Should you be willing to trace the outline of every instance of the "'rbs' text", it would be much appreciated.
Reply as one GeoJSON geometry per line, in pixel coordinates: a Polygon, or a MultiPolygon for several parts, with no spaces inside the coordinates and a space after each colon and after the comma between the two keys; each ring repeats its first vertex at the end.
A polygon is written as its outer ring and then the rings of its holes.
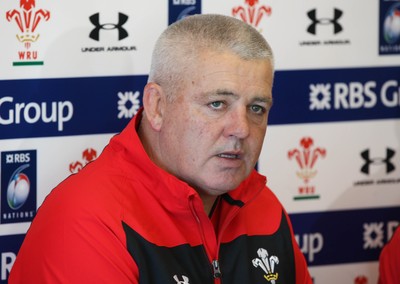
{"type": "Polygon", "coordinates": [[[310,104],[309,106],[310,110],[330,110],[332,107],[337,110],[342,109],[357,109],[364,108],[368,109],[376,106],[379,100],[382,105],[388,108],[400,107],[400,85],[398,81],[394,80],[388,80],[378,87],[376,81],[360,82],[349,82],[347,83],[339,82],[332,84],[328,83],[310,84],[310,104]]]}

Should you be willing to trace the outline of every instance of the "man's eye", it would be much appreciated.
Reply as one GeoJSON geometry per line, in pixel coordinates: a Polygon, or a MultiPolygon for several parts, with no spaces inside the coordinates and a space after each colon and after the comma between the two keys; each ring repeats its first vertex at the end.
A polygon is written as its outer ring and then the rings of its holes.
{"type": "Polygon", "coordinates": [[[261,114],[265,113],[266,109],[264,107],[257,105],[252,105],[250,108],[252,112],[256,113],[257,114],[261,114]]]}
{"type": "Polygon", "coordinates": [[[216,102],[212,102],[208,105],[212,108],[215,109],[221,109],[223,106],[223,102],[219,101],[214,101],[216,102]]]}

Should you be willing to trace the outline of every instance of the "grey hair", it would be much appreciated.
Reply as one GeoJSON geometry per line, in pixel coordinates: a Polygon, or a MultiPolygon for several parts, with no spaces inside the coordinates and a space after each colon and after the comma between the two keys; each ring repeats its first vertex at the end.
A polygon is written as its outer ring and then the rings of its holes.
{"type": "Polygon", "coordinates": [[[160,36],[157,41],[152,56],[152,61],[148,81],[156,83],[164,87],[169,97],[173,91],[177,91],[181,86],[182,77],[190,71],[196,63],[196,58],[204,51],[209,51],[224,52],[229,51],[238,56],[244,60],[268,60],[273,68],[273,53],[271,47],[265,39],[256,29],[240,20],[228,16],[212,14],[202,14],[187,17],[170,25],[160,36]]]}

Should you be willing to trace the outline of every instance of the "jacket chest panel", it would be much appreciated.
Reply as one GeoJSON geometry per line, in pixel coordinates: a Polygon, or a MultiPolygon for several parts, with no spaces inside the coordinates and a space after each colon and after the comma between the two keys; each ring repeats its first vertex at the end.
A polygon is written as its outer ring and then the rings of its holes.
{"type": "MultiPolygon", "coordinates": [[[[238,284],[249,283],[283,283],[288,284],[295,283],[294,277],[295,273],[295,264],[290,232],[286,218],[282,218],[280,228],[273,235],[255,236],[241,235],[230,242],[222,244],[219,249],[219,260],[222,276],[220,283],[238,284]]],[[[213,276],[213,269],[203,245],[191,246],[187,243],[172,247],[168,247],[149,242],[124,223],[123,224],[127,239],[127,247],[132,257],[138,266],[141,284],[164,284],[168,283],[177,284],[199,284],[216,283],[213,276]]]]}

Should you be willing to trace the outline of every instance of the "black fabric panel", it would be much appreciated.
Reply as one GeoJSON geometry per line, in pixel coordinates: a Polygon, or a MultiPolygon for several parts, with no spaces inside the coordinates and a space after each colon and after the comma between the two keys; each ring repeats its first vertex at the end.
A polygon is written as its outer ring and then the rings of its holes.
{"type": "Polygon", "coordinates": [[[213,283],[212,268],[208,259],[202,246],[192,247],[186,244],[170,248],[166,247],[158,246],[147,241],[126,224],[122,222],[123,227],[127,237],[127,244],[128,250],[139,267],[139,284],[178,284],[174,278],[175,274],[178,280],[183,282],[183,276],[189,277],[189,284],[202,284],[213,283]]]}
{"type": "Polygon", "coordinates": [[[275,256],[278,258],[279,263],[275,264],[274,275],[277,273],[277,278],[276,283],[287,284],[295,284],[295,264],[293,248],[289,226],[284,214],[282,219],[279,230],[275,234],[268,236],[241,236],[229,243],[222,244],[220,250],[220,263],[223,283],[241,284],[246,283],[269,283],[264,276],[268,276],[261,267],[254,267],[253,260],[260,257],[257,253],[259,249],[265,249],[268,253],[268,259],[275,256]]]}
{"type": "MultiPolygon", "coordinates": [[[[295,284],[295,262],[289,226],[284,214],[279,229],[275,234],[266,236],[251,236],[243,235],[228,243],[221,244],[219,255],[219,259],[222,275],[222,284],[262,284],[272,283],[271,275],[277,277],[275,284],[295,284]],[[269,253],[267,259],[269,264],[275,263],[274,270],[271,274],[267,273],[259,266],[254,266],[253,261],[260,262],[259,252],[269,253]]],[[[128,250],[139,267],[139,284],[170,284],[185,283],[183,277],[188,277],[188,284],[203,284],[214,283],[211,264],[208,260],[203,246],[192,246],[185,244],[170,248],[156,245],[146,240],[126,224],[122,222],[123,227],[126,234],[128,250]]]]}

